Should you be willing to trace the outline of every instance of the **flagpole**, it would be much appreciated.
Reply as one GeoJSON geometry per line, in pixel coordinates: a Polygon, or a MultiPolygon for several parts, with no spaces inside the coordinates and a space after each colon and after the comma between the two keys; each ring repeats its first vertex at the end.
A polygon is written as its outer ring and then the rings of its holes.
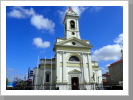
{"type": "Polygon", "coordinates": [[[52,86],[52,56],[51,58],[51,88],[52,86]]]}
{"type": "Polygon", "coordinates": [[[18,75],[17,77],[17,82],[18,80],[18,75]]]}
{"type": "Polygon", "coordinates": [[[30,76],[30,68],[29,66],[28,73],[28,80],[30,76]]]}
{"type": "Polygon", "coordinates": [[[45,72],[46,60],[46,55],[45,57],[44,68],[44,74],[43,85],[43,89],[44,91],[45,79],[45,72]]]}
{"type": "Polygon", "coordinates": [[[37,67],[36,74],[35,80],[36,78],[35,85],[35,89],[36,91],[37,79],[38,69],[39,57],[38,55],[37,67]]]}

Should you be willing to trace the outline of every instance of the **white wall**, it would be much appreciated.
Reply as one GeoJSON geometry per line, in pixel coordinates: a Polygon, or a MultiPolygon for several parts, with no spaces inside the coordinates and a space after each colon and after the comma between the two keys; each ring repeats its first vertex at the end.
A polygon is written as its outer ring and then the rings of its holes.
{"type": "MultiPolygon", "coordinates": [[[[40,64],[45,64],[45,60],[40,60],[40,64]]],[[[46,64],[51,64],[51,60],[46,60],[46,64]]],[[[52,60],[52,64],[55,64],[55,61],[52,60]]]]}
{"type": "Polygon", "coordinates": [[[101,69],[93,69],[93,70],[95,73],[95,82],[100,83],[98,84],[102,84],[102,73],[101,69]],[[99,77],[99,78],[98,79],[98,77],[99,77]]]}
{"type": "Polygon", "coordinates": [[[77,43],[73,46],[85,46],[83,44],[79,43],[76,41],[73,41],[69,42],[63,44],[65,45],[73,45],[72,42],[73,42],[77,43]]]}
{"type": "MultiPolygon", "coordinates": [[[[46,84],[46,74],[44,74],[44,69],[38,69],[38,72],[36,74],[37,69],[34,69],[34,72],[35,76],[38,76],[34,78],[34,85],[40,85],[43,84],[44,81],[46,84]],[[44,78],[44,76],[45,76],[45,77],[44,78]],[[38,84],[36,84],[36,83],[37,83],[38,84]]],[[[52,85],[54,83],[56,79],[55,70],[52,70],[52,85]]],[[[45,68],[45,73],[48,72],[50,72],[50,81],[49,84],[51,81],[51,69],[49,68],[45,68]]],[[[38,88],[37,87],[37,89],[38,89],[38,88]]]]}
{"type": "Polygon", "coordinates": [[[63,70],[61,66],[60,69],[60,81],[62,82],[63,81],[62,78],[63,75],[62,70],[63,70]]]}
{"type": "Polygon", "coordinates": [[[96,61],[92,61],[92,66],[98,66],[98,62],[96,61]]]}
{"type": "Polygon", "coordinates": [[[99,84],[103,84],[102,79],[102,72],[100,68],[98,71],[99,80],[99,84]]]}

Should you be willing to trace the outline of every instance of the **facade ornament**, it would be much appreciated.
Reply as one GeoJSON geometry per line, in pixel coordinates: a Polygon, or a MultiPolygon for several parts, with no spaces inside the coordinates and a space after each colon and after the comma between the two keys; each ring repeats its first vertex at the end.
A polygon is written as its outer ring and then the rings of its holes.
{"type": "Polygon", "coordinates": [[[87,57],[88,53],[81,53],[81,55],[86,55],[87,57]]]}
{"type": "Polygon", "coordinates": [[[68,52],[65,51],[62,53],[66,54],[68,52]]]}
{"type": "Polygon", "coordinates": [[[75,81],[73,85],[76,85],[75,81]]]}
{"type": "Polygon", "coordinates": [[[61,54],[61,51],[57,51],[58,54],[61,54]]]}
{"type": "Polygon", "coordinates": [[[88,55],[92,55],[92,53],[88,53],[88,55]]]}
{"type": "Polygon", "coordinates": [[[88,54],[89,53],[85,53],[83,54],[87,56],[88,54]]]}

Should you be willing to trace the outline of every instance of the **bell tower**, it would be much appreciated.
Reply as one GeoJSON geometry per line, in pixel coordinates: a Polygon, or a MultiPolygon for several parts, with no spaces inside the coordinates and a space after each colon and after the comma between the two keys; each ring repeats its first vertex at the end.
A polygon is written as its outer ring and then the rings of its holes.
{"type": "Polygon", "coordinates": [[[77,13],[76,14],[70,6],[69,8],[65,15],[64,22],[63,20],[64,27],[65,33],[64,31],[64,36],[66,39],[70,38],[75,37],[79,39],[80,39],[79,25],[78,20],[79,17],[77,13]]]}

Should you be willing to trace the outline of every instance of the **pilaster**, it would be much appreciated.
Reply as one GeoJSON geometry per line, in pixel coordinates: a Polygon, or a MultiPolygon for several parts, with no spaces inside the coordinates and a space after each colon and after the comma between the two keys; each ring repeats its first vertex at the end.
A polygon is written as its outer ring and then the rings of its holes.
{"type": "Polygon", "coordinates": [[[85,56],[87,54],[83,53],[82,54],[83,66],[83,72],[84,78],[84,82],[87,82],[87,71],[86,67],[85,56]]]}
{"type": "Polygon", "coordinates": [[[56,71],[57,79],[56,83],[60,82],[60,53],[61,52],[57,51],[56,56],[56,71]]]}
{"type": "Polygon", "coordinates": [[[66,77],[66,52],[63,52],[63,82],[67,82],[66,77]]]}
{"type": "Polygon", "coordinates": [[[88,59],[89,71],[90,81],[91,83],[92,75],[92,66],[91,57],[91,53],[88,53],[88,59]]]}

